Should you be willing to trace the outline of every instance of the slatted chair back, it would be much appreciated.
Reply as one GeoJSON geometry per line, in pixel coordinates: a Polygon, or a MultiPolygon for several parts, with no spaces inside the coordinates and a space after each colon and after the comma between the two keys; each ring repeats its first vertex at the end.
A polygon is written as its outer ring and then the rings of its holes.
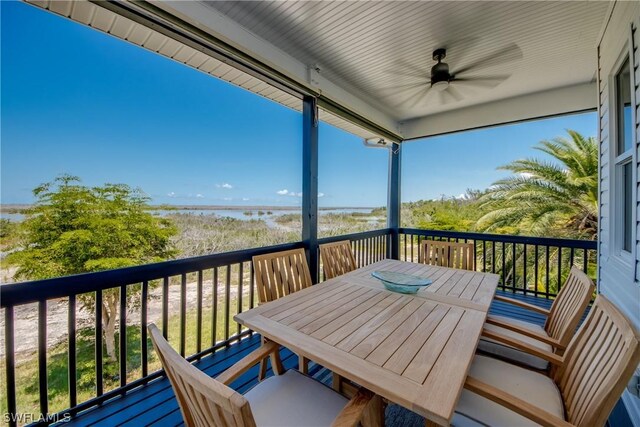
{"type": "Polygon", "coordinates": [[[424,240],[421,244],[421,249],[420,262],[425,264],[449,267],[454,268],[475,271],[474,243],[469,243],[449,242],[429,240],[424,240]]]}
{"type": "Polygon", "coordinates": [[[357,269],[356,261],[352,251],[351,244],[349,240],[334,242],[320,245],[320,254],[323,266],[323,271],[325,275],[326,279],[331,279],[357,269]]]}
{"type": "Polygon", "coordinates": [[[424,264],[440,266],[448,266],[449,262],[449,242],[429,240],[424,240],[421,244],[421,250],[419,262],[424,264]]]}
{"type": "Polygon", "coordinates": [[[581,270],[573,266],[567,280],[557,296],[551,308],[545,324],[545,329],[548,335],[557,340],[564,346],[568,344],[575,332],[582,316],[590,301],[595,289],[595,285],[591,279],[581,270]]]}
{"type": "Polygon", "coordinates": [[[450,261],[449,266],[453,268],[475,271],[475,266],[474,243],[450,243],[450,250],[449,257],[450,261]]]}
{"type": "Polygon", "coordinates": [[[567,421],[577,426],[603,426],[640,361],[640,336],[624,315],[609,301],[600,294],[596,299],[586,320],[565,351],[563,365],[555,372],[555,379],[564,400],[567,421]]]}
{"type": "Polygon", "coordinates": [[[223,427],[254,427],[256,424],[248,402],[245,397],[218,381],[210,377],[180,356],[163,337],[161,331],[152,323],[149,330],[153,345],[172,386],[181,410],[185,425],[189,427],[207,427],[213,425],[223,427]]]}
{"type": "Polygon", "coordinates": [[[308,287],[312,285],[310,271],[307,263],[304,248],[291,250],[256,256],[253,257],[253,262],[259,301],[261,303],[269,302],[308,287]]]}

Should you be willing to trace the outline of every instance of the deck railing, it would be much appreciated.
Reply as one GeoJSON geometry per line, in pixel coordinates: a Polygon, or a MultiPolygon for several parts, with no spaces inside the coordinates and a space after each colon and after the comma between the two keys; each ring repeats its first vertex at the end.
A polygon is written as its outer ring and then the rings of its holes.
{"type": "MultiPolygon", "coordinates": [[[[162,375],[159,363],[149,352],[151,346],[147,334],[147,323],[156,322],[178,351],[189,360],[199,359],[252,333],[233,321],[233,315],[256,306],[257,297],[251,259],[255,255],[303,247],[303,241],[280,245],[218,254],[101,272],[0,286],[0,306],[4,312],[4,353],[6,400],[2,406],[8,414],[25,413],[21,403],[17,401],[16,387],[25,387],[16,383],[16,319],[16,313],[29,304],[37,306],[37,317],[32,326],[38,333],[36,357],[39,398],[39,412],[44,415],[41,424],[47,424],[76,414],[143,385],[162,375]],[[52,355],[48,340],[48,312],[53,304],[67,303],[67,323],[66,355],[52,355]],[[66,357],[67,383],[65,409],[50,404],[51,391],[48,382],[48,364],[54,358],[66,357]],[[78,388],[79,337],[88,332],[92,336],[91,367],[94,377],[88,397],[85,383],[81,394],[78,388]],[[105,313],[102,303],[117,304],[117,362],[106,359],[103,324],[105,313]],[[79,324],[80,304],[90,312],[90,323],[79,324]]],[[[420,243],[425,238],[475,242],[477,270],[495,272],[501,275],[501,288],[551,298],[574,261],[587,272],[595,266],[596,242],[411,229],[399,229],[399,259],[407,261],[419,261],[420,243]]],[[[362,233],[319,239],[318,244],[350,239],[359,267],[391,256],[393,232],[389,228],[362,233]]],[[[9,425],[15,425],[19,420],[9,418],[9,425]]],[[[319,278],[323,277],[322,266],[319,262],[319,278]]]]}
{"type": "Polygon", "coordinates": [[[560,290],[569,273],[571,266],[576,266],[595,278],[597,256],[597,241],[579,240],[477,233],[401,228],[399,232],[399,252],[401,260],[418,262],[421,255],[421,242],[426,239],[474,243],[474,253],[477,271],[496,273],[500,276],[500,289],[523,293],[546,298],[554,297],[560,290]]]}
{"type": "MultiPolygon", "coordinates": [[[[324,238],[318,240],[319,245],[322,244],[335,242],[339,241],[350,240],[353,253],[358,267],[362,267],[375,262],[391,257],[390,251],[391,247],[391,232],[389,228],[365,232],[324,238]]],[[[324,280],[323,264],[319,261],[319,276],[320,280],[324,280]]],[[[318,259],[320,256],[318,247],[317,253],[318,259]]]]}
{"type": "Polygon", "coordinates": [[[231,320],[232,316],[255,305],[255,289],[251,260],[254,255],[302,247],[302,242],[212,255],[107,271],[2,286],[0,306],[4,309],[6,388],[6,407],[9,414],[21,413],[16,401],[15,355],[14,311],[17,307],[29,304],[38,304],[38,322],[32,326],[38,329],[37,353],[39,385],[39,409],[41,414],[51,414],[49,402],[49,388],[47,382],[47,306],[55,301],[66,300],[68,305],[68,409],[55,413],[49,418],[55,421],[89,408],[146,383],[160,376],[162,371],[149,372],[149,342],[147,335],[147,322],[154,321],[160,325],[164,334],[188,360],[195,360],[250,333],[231,320]],[[89,301],[88,307],[93,311],[93,335],[95,339],[93,365],[95,372],[94,397],[79,402],[77,386],[77,318],[79,301],[89,301]],[[103,302],[118,303],[118,370],[116,387],[105,390],[105,344],[103,340],[103,302]],[[134,326],[126,315],[133,310],[138,312],[139,324],[139,365],[133,378],[126,347],[130,344],[128,327],[134,326]],[[209,324],[205,326],[203,319],[203,303],[206,299],[210,301],[209,324]],[[160,305],[160,316],[149,320],[149,304],[160,305]],[[195,315],[195,330],[187,331],[187,315],[195,315]],[[187,296],[192,293],[195,286],[195,306],[187,307],[187,296]],[[187,336],[195,338],[195,345],[187,349],[187,336]],[[210,284],[207,288],[209,295],[205,296],[205,284],[210,284]],[[202,336],[206,328],[209,337],[202,336]],[[203,346],[208,337],[209,345],[203,346]]]}
{"type": "MultiPolygon", "coordinates": [[[[37,349],[39,412],[37,418],[44,414],[44,425],[71,416],[147,383],[160,376],[159,363],[150,366],[150,341],[147,336],[147,324],[153,321],[160,326],[165,337],[189,360],[196,360],[251,333],[232,319],[234,315],[254,307],[258,303],[251,257],[261,254],[304,247],[302,241],[280,245],[218,254],[100,272],[0,286],[0,305],[4,313],[4,341],[6,401],[2,406],[8,414],[24,413],[16,397],[16,362],[16,310],[30,304],[37,304],[37,319],[32,326],[38,330],[37,349]],[[55,302],[68,304],[67,335],[68,409],[51,408],[48,378],[48,361],[51,357],[48,344],[48,307],[55,302]],[[80,302],[90,309],[93,320],[89,329],[95,341],[92,361],[94,373],[93,396],[88,399],[78,399],[78,315],[80,302]],[[110,304],[118,304],[117,353],[118,365],[116,381],[109,381],[105,368],[110,362],[106,360],[103,319],[108,298],[110,304]],[[136,342],[135,349],[131,347],[131,328],[135,328],[136,342]],[[156,312],[156,319],[150,318],[150,311],[156,312]],[[134,351],[136,361],[131,360],[134,351]]],[[[362,266],[387,257],[388,229],[321,239],[319,243],[348,239],[352,241],[358,264],[362,266]]],[[[22,420],[10,419],[8,424],[13,425],[22,420]]]]}

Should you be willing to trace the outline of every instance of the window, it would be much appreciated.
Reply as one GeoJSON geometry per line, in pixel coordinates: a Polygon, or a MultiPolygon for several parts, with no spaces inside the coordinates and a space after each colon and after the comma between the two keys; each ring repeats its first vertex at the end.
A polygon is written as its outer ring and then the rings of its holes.
{"type": "Polygon", "coordinates": [[[628,57],[622,65],[615,77],[615,120],[616,127],[615,136],[615,179],[614,206],[616,210],[613,217],[614,223],[617,229],[615,231],[617,239],[616,247],[622,253],[631,253],[632,249],[633,223],[633,154],[631,108],[631,90],[630,65],[628,57]]]}

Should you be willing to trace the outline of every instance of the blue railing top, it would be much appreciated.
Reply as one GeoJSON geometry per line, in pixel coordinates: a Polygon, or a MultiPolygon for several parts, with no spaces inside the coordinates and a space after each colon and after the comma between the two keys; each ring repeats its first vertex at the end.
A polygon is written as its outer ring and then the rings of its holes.
{"type": "Polygon", "coordinates": [[[400,228],[398,233],[434,237],[442,237],[472,240],[491,241],[532,245],[549,246],[553,247],[556,246],[568,248],[594,250],[597,249],[597,241],[593,240],[583,240],[559,238],[555,238],[528,236],[508,235],[471,232],[466,232],[405,228],[400,228]]]}
{"type": "Polygon", "coordinates": [[[305,246],[303,242],[295,242],[284,244],[222,253],[154,263],[143,265],[90,273],[86,273],[56,278],[10,284],[0,286],[0,304],[2,308],[96,291],[126,285],[159,279],[237,263],[251,261],[253,256],[274,252],[300,248],[305,246]]]}
{"type": "MultiPolygon", "coordinates": [[[[0,304],[2,308],[102,290],[115,287],[159,279],[237,263],[251,261],[252,256],[309,246],[306,241],[242,250],[149,264],[91,273],[86,273],[49,279],[9,284],[0,286],[0,304]]],[[[477,233],[407,228],[400,228],[398,233],[434,237],[440,237],[537,245],[555,246],[579,249],[597,250],[597,241],[477,233]]],[[[355,240],[386,235],[394,230],[387,228],[376,230],[318,239],[319,244],[344,240],[355,240]]]]}
{"type": "Polygon", "coordinates": [[[349,234],[329,237],[319,238],[318,241],[319,244],[323,244],[346,240],[355,240],[364,239],[372,237],[382,236],[387,235],[391,232],[391,228],[385,228],[381,229],[363,232],[349,234]]]}

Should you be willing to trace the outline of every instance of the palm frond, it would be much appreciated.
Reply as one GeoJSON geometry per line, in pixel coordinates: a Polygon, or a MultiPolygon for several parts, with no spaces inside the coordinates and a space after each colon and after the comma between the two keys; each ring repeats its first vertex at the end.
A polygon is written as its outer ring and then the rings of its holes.
{"type": "Polygon", "coordinates": [[[488,231],[508,226],[521,228],[537,234],[544,234],[550,231],[564,230],[571,235],[597,232],[597,214],[598,192],[598,146],[595,138],[587,138],[572,130],[567,130],[569,138],[560,137],[542,141],[534,148],[552,157],[555,161],[530,158],[517,160],[499,168],[513,173],[514,175],[496,181],[488,191],[478,199],[481,207],[491,210],[477,221],[477,228],[488,231]]]}

